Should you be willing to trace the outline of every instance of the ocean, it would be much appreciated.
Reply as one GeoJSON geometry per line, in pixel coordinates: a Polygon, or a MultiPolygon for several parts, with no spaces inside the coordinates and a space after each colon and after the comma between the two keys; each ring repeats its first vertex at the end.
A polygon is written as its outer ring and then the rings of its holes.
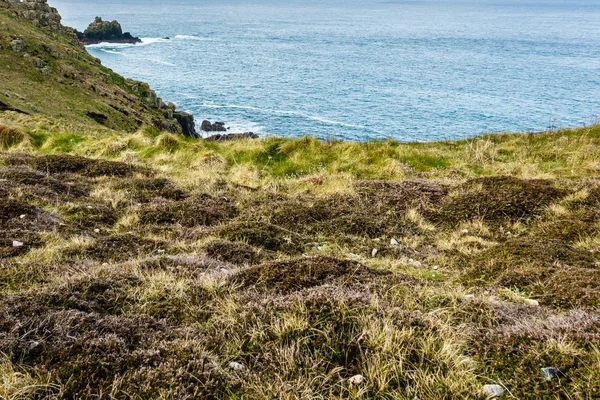
{"type": "Polygon", "coordinates": [[[324,139],[366,140],[391,138],[401,141],[423,141],[468,138],[482,133],[507,131],[525,132],[591,124],[599,120],[600,106],[600,1],[558,0],[449,0],[445,1],[355,0],[248,0],[150,1],[48,0],[62,15],[64,24],[82,30],[98,15],[107,20],[117,19],[125,30],[144,39],[141,45],[100,44],[88,48],[104,65],[125,76],[148,82],[159,96],[194,114],[198,123],[204,119],[226,122],[233,132],[251,131],[258,134],[296,137],[307,134],[324,139]]]}

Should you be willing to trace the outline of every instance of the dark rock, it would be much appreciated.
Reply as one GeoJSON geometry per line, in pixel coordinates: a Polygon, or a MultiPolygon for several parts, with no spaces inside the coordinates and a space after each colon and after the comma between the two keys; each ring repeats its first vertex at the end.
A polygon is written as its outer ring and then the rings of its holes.
{"type": "Polygon", "coordinates": [[[119,43],[127,43],[134,44],[142,42],[138,37],[134,37],[128,32],[123,33],[121,26],[117,21],[103,21],[101,17],[96,17],[94,21],[88,27],[83,33],[79,32],[76,32],[78,38],[84,45],[97,44],[102,42],[119,43]]]}
{"type": "Polygon", "coordinates": [[[213,135],[205,139],[205,140],[210,141],[227,141],[247,139],[258,139],[259,137],[255,134],[251,132],[245,132],[247,133],[233,134],[221,134],[213,135]]]}
{"type": "Polygon", "coordinates": [[[86,115],[95,121],[100,124],[105,125],[108,120],[108,118],[106,115],[98,113],[92,112],[88,112],[86,115]]]}
{"type": "Polygon", "coordinates": [[[204,120],[201,125],[201,129],[202,131],[211,132],[224,132],[228,129],[225,128],[225,123],[223,122],[216,122],[213,124],[209,121],[208,120],[204,120]]]}
{"type": "Polygon", "coordinates": [[[179,111],[177,112],[173,112],[173,116],[181,126],[184,135],[190,137],[198,137],[197,133],[195,129],[195,124],[193,115],[183,112],[179,111]]]}

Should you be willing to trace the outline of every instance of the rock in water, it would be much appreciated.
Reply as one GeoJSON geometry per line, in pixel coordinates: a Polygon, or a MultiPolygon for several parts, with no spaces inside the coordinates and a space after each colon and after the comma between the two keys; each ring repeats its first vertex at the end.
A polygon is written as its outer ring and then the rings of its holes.
{"type": "Polygon", "coordinates": [[[493,398],[499,397],[503,395],[505,391],[503,387],[499,385],[493,384],[483,385],[483,390],[485,394],[493,398]]]}
{"type": "Polygon", "coordinates": [[[101,17],[96,17],[94,21],[88,27],[83,33],[77,31],[76,33],[80,41],[86,45],[95,44],[102,42],[135,44],[141,42],[141,38],[134,37],[128,32],[123,33],[121,26],[117,21],[103,21],[101,17]]]}
{"type": "Polygon", "coordinates": [[[215,122],[214,124],[207,120],[204,120],[201,125],[201,129],[202,131],[211,132],[224,132],[227,130],[224,122],[215,122]]]}

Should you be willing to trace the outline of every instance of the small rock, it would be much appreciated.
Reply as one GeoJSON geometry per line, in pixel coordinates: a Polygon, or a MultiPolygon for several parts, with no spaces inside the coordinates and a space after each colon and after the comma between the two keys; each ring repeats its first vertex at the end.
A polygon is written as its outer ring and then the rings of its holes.
{"type": "Polygon", "coordinates": [[[164,253],[165,251],[166,250],[160,249],[156,251],[159,253],[164,253]]]}
{"type": "Polygon", "coordinates": [[[26,217],[26,214],[21,214],[23,215],[19,215],[21,216],[18,218],[23,219],[26,217]]]}
{"type": "Polygon", "coordinates": [[[23,39],[19,38],[15,39],[11,42],[11,47],[14,52],[19,52],[23,51],[25,47],[25,43],[23,39]]]}
{"type": "Polygon", "coordinates": [[[534,299],[526,299],[525,298],[524,303],[530,306],[539,306],[539,301],[534,299]]]}
{"type": "Polygon", "coordinates": [[[422,266],[422,263],[419,261],[415,260],[411,258],[410,257],[409,262],[410,264],[418,268],[422,266]]]}
{"type": "Polygon", "coordinates": [[[508,236],[512,235],[512,232],[508,231],[504,234],[506,234],[508,236]]]}
{"type": "Polygon", "coordinates": [[[541,368],[541,372],[544,377],[548,380],[553,380],[551,379],[559,378],[562,374],[560,370],[556,368],[552,367],[548,367],[544,368],[541,368]]]}
{"type": "Polygon", "coordinates": [[[376,248],[373,249],[371,254],[374,259],[376,257],[378,253],[378,249],[376,248]]]}
{"type": "Polygon", "coordinates": [[[434,271],[435,270],[438,270],[439,268],[439,266],[435,265],[437,266],[433,266],[434,271]]]}
{"type": "Polygon", "coordinates": [[[469,230],[468,229],[465,229],[461,230],[461,233],[464,234],[468,234],[469,232],[469,230]]]}
{"type": "Polygon", "coordinates": [[[390,242],[391,246],[393,247],[397,247],[399,246],[399,242],[396,239],[392,238],[390,242]]]}
{"type": "Polygon", "coordinates": [[[96,233],[99,233],[100,231],[100,229],[94,229],[95,234],[96,233]]]}
{"type": "Polygon", "coordinates": [[[90,205],[88,205],[87,207],[88,209],[92,209],[94,208],[90,205]]]}
{"type": "Polygon", "coordinates": [[[15,247],[23,247],[24,245],[24,243],[19,241],[16,241],[16,240],[12,242],[12,246],[15,247]]]}
{"type": "Polygon", "coordinates": [[[244,366],[242,364],[235,362],[230,362],[228,366],[231,369],[237,371],[242,371],[244,370],[244,366]]]}
{"type": "Polygon", "coordinates": [[[505,391],[503,387],[499,385],[493,384],[483,385],[483,390],[485,394],[492,397],[492,398],[499,397],[503,395],[505,391]]]}
{"type": "Polygon", "coordinates": [[[364,378],[362,375],[358,374],[358,375],[353,376],[348,380],[350,384],[357,386],[362,384],[364,382],[364,378]]]}

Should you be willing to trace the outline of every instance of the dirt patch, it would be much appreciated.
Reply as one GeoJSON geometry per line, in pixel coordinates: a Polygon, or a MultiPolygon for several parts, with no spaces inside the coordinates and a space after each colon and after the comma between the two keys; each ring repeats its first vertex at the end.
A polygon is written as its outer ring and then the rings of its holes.
{"type": "Polygon", "coordinates": [[[166,255],[162,256],[154,256],[135,263],[144,270],[155,270],[166,271],[182,276],[193,276],[203,274],[207,272],[218,273],[230,270],[236,268],[228,263],[212,258],[184,255],[177,255],[175,256],[166,255]]]}
{"type": "Polygon", "coordinates": [[[422,180],[390,181],[371,180],[361,181],[356,183],[356,189],[359,194],[364,197],[367,203],[377,202],[394,209],[405,210],[409,208],[416,208],[418,209],[427,204],[436,204],[448,193],[446,188],[433,182],[422,180]]]}
{"type": "Polygon", "coordinates": [[[163,250],[167,247],[165,243],[149,239],[144,238],[130,234],[124,234],[120,235],[114,235],[99,239],[89,247],[84,250],[85,256],[98,260],[123,260],[140,256],[145,256],[154,253],[159,250],[163,250]]]}
{"type": "Polygon", "coordinates": [[[158,197],[170,200],[179,201],[188,197],[188,193],[176,186],[175,184],[168,180],[163,178],[133,178],[135,179],[125,180],[120,182],[116,185],[116,189],[124,190],[130,195],[132,200],[139,203],[147,203],[158,197]]]}
{"type": "Polygon", "coordinates": [[[47,174],[73,173],[89,177],[110,176],[128,176],[139,170],[134,166],[123,162],[111,161],[100,159],[93,159],[79,156],[64,154],[55,154],[36,157],[24,154],[12,154],[4,160],[9,165],[27,165],[37,170],[47,174]]]}
{"type": "Polygon", "coordinates": [[[548,239],[519,238],[507,241],[479,254],[468,261],[468,267],[462,277],[471,284],[492,284],[522,291],[532,297],[540,300],[542,304],[560,307],[586,306],[593,307],[600,303],[600,288],[597,284],[600,278],[600,271],[596,265],[600,260],[595,254],[573,248],[562,240],[548,239]]]}
{"type": "Polygon", "coordinates": [[[259,263],[262,257],[259,251],[250,245],[240,242],[233,242],[225,240],[213,240],[204,247],[204,250],[208,256],[214,259],[238,265],[253,265],[259,263]]]}
{"type": "Polygon", "coordinates": [[[239,242],[244,242],[256,247],[269,251],[276,252],[282,252],[287,254],[294,255],[301,253],[304,249],[302,236],[296,233],[271,224],[258,222],[244,222],[231,224],[224,227],[219,231],[219,235],[223,238],[239,242]]]}
{"type": "Polygon", "coordinates": [[[480,219],[491,222],[514,221],[525,221],[540,214],[544,207],[560,199],[566,195],[567,191],[556,187],[554,181],[537,179],[529,180],[506,176],[497,176],[473,179],[455,188],[453,192],[442,200],[438,208],[429,211],[428,216],[434,221],[439,223],[467,221],[475,219],[480,219]]]}
{"type": "Polygon", "coordinates": [[[202,194],[190,197],[182,201],[177,201],[163,202],[146,206],[140,211],[140,222],[144,224],[178,224],[185,227],[204,226],[214,225],[228,219],[235,217],[237,211],[227,198],[216,198],[206,194],[202,194]]]}
{"type": "Polygon", "coordinates": [[[8,230],[19,231],[29,231],[33,232],[48,231],[56,229],[60,224],[57,216],[54,216],[42,209],[34,206],[24,201],[18,200],[0,198],[0,229],[4,231],[8,230]]]}
{"type": "Polygon", "coordinates": [[[256,266],[236,274],[232,279],[246,287],[253,286],[266,288],[284,293],[327,284],[344,285],[354,283],[367,283],[385,274],[384,272],[373,270],[357,262],[346,260],[341,260],[330,257],[315,257],[284,261],[277,261],[256,266]]]}
{"type": "Polygon", "coordinates": [[[86,228],[90,228],[111,227],[119,220],[119,213],[112,208],[100,203],[91,203],[73,204],[64,209],[63,214],[72,221],[81,227],[86,228]]]}
{"type": "Polygon", "coordinates": [[[69,198],[78,198],[88,195],[88,188],[84,185],[61,181],[48,176],[38,171],[27,168],[9,168],[0,170],[0,186],[6,190],[13,191],[18,188],[36,197],[48,200],[61,200],[69,198]]]}

